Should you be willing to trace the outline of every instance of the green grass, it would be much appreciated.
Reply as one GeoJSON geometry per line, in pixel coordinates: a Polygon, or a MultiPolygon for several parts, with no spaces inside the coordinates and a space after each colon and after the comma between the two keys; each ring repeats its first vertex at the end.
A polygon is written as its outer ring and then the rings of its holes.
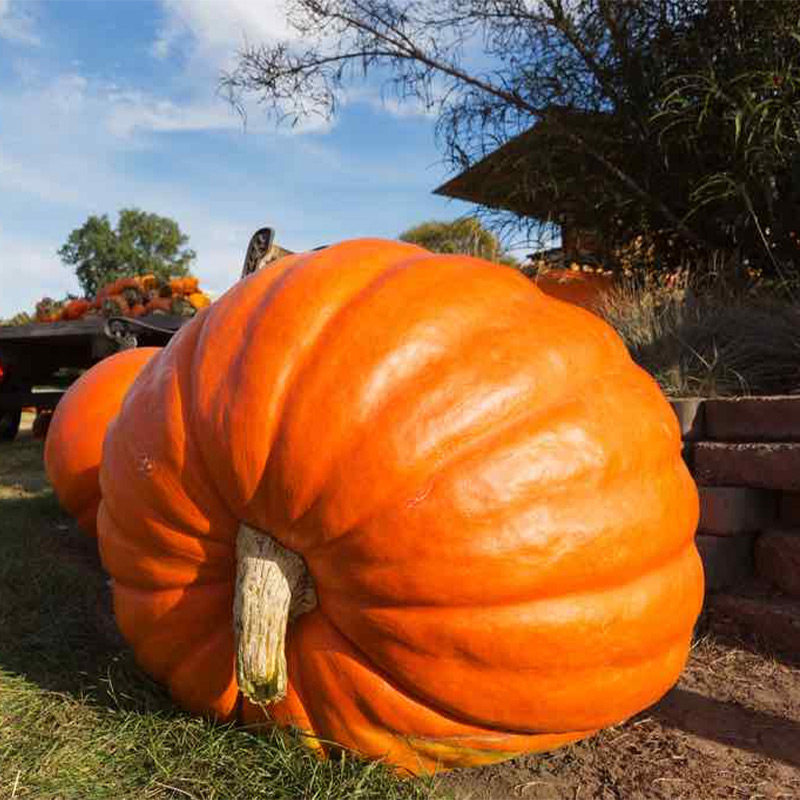
{"type": "Polygon", "coordinates": [[[175,708],[164,690],[139,670],[117,633],[110,614],[108,591],[93,541],[86,539],[60,510],[42,472],[40,443],[27,439],[0,448],[0,798],[103,800],[110,798],[148,800],[267,798],[278,800],[368,800],[419,800],[441,795],[431,781],[399,780],[383,766],[343,755],[327,761],[318,760],[294,738],[278,732],[265,736],[191,717],[175,708]]]}

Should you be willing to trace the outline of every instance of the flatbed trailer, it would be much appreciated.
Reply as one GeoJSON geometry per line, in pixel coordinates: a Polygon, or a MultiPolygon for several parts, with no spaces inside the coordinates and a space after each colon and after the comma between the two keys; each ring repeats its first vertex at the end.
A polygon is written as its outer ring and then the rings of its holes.
{"type": "MultiPolygon", "coordinates": [[[[67,369],[76,374],[119,350],[141,346],[165,346],[170,339],[191,318],[157,313],[136,318],[91,316],[71,321],[39,323],[11,326],[0,326],[0,440],[13,440],[18,433],[23,408],[35,408],[38,413],[53,410],[70,382],[58,376],[67,369]]],[[[274,231],[270,228],[261,228],[252,236],[247,249],[241,274],[243,278],[279,257],[290,252],[274,244],[274,231]]]]}
{"type": "Polygon", "coordinates": [[[163,346],[189,318],[163,314],[153,314],[137,318],[91,316],[72,321],[40,323],[0,327],[0,440],[12,440],[17,434],[23,408],[35,408],[37,413],[53,409],[66,389],[58,375],[65,370],[84,370],[118,350],[140,346],[163,346]]]}

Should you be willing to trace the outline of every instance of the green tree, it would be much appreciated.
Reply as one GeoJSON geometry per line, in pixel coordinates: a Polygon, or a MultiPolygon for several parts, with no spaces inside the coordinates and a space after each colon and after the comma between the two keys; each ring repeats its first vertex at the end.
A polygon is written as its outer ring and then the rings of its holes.
{"type": "Polygon", "coordinates": [[[405,231],[398,236],[401,241],[419,245],[433,252],[440,253],[462,253],[513,266],[517,264],[516,260],[506,252],[495,235],[484,227],[476,217],[466,217],[449,222],[439,221],[427,221],[405,231]]]}
{"type": "Polygon", "coordinates": [[[197,255],[186,246],[188,239],[174,220],[135,209],[121,209],[116,228],[112,228],[107,215],[89,217],[82,227],[72,230],[66,243],[57,251],[64,264],[74,268],[81,287],[87,296],[93,297],[101,286],[119,278],[153,273],[163,279],[187,274],[190,265],[197,255]]]}

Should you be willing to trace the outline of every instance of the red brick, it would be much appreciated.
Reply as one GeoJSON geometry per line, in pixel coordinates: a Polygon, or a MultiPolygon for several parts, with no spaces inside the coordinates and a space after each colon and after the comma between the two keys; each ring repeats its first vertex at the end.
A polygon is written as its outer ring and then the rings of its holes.
{"type": "Polygon", "coordinates": [[[800,492],[781,492],[779,496],[778,505],[778,519],[781,525],[789,526],[800,527],[800,492]]]}
{"type": "Polygon", "coordinates": [[[744,583],[753,576],[753,548],[756,535],[745,533],[732,536],[717,536],[700,534],[696,535],[696,542],[703,564],[707,591],[715,592],[744,583]]]}
{"type": "Polygon", "coordinates": [[[743,486],[779,490],[800,490],[800,443],[789,443],[737,444],[710,442],[693,443],[691,460],[693,474],[698,485],[723,486],[743,486]]]}
{"type": "Polygon", "coordinates": [[[703,533],[720,536],[761,530],[774,522],[776,517],[776,493],[768,490],[745,487],[720,487],[700,486],[699,490],[700,498],[700,519],[698,530],[703,533]]]}
{"type": "Polygon", "coordinates": [[[704,406],[704,424],[706,439],[730,442],[800,442],[800,397],[790,396],[770,396],[707,400],[704,406]]]}
{"type": "Polygon", "coordinates": [[[758,538],[755,548],[755,567],[757,575],[788,594],[800,598],[800,530],[773,530],[764,533],[758,538]]]}

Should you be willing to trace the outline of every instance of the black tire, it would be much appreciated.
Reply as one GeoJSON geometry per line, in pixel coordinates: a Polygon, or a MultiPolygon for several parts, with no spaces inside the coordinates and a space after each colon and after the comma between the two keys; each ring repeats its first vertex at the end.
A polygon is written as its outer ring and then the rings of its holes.
{"type": "Polygon", "coordinates": [[[13,441],[17,434],[20,426],[22,410],[17,408],[16,410],[0,412],[0,441],[13,441]]]}

